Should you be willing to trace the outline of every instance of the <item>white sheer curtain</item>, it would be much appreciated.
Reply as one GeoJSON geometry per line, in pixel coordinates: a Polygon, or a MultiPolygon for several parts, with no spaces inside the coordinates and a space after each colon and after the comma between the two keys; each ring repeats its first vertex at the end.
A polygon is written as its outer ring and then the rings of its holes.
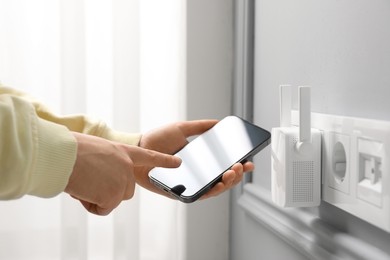
{"type": "MultiPolygon", "coordinates": [[[[118,130],[133,132],[145,131],[170,122],[184,119],[185,105],[185,1],[179,0],[162,1],[158,0],[0,0],[0,80],[3,84],[26,91],[41,100],[55,111],[62,114],[85,113],[93,117],[102,119],[118,130]]],[[[184,250],[181,244],[184,207],[178,203],[139,189],[131,201],[125,202],[108,217],[97,217],[87,213],[78,202],[64,194],[48,200],[26,196],[20,200],[0,202],[0,259],[181,259],[184,250]]]]}

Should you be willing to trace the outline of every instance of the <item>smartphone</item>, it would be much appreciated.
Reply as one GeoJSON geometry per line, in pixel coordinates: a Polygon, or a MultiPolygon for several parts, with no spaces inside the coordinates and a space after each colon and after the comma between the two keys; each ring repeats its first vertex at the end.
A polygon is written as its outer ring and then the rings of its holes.
{"type": "Polygon", "coordinates": [[[235,116],[228,116],[221,120],[212,128],[198,136],[179,151],[175,155],[182,159],[182,164],[177,168],[164,168],[156,167],[149,172],[149,179],[154,185],[176,197],[182,202],[189,203],[196,201],[222,179],[222,175],[233,166],[237,162],[244,162],[270,144],[271,136],[270,132],[239,117],[235,116]]]}

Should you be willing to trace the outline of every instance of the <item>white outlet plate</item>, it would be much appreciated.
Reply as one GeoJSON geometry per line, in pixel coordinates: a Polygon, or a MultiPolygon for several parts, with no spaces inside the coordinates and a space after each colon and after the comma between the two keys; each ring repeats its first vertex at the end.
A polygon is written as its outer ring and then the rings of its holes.
{"type": "MultiPolygon", "coordinates": [[[[368,119],[338,116],[316,113],[312,113],[311,117],[312,123],[312,127],[321,130],[322,134],[322,166],[322,199],[327,202],[356,216],[390,233],[390,122],[368,119]],[[345,153],[343,156],[343,149],[345,153]]],[[[299,116],[298,111],[292,111],[291,120],[292,125],[299,125],[299,116]]]]}

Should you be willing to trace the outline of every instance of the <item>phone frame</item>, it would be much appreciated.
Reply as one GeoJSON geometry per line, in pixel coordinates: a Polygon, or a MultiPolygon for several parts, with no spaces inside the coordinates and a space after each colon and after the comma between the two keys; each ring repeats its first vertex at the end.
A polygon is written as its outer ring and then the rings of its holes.
{"type": "MultiPolygon", "coordinates": [[[[215,178],[209,182],[204,186],[198,190],[194,195],[188,196],[182,195],[181,187],[176,187],[185,185],[179,185],[172,188],[168,186],[161,181],[153,177],[152,173],[153,169],[149,174],[150,182],[160,189],[168,193],[179,200],[185,203],[191,203],[197,200],[202,196],[208,192],[212,187],[222,180],[223,174],[230,169],[234,164],[239,163],[244,163],[249,160],[255,155],[271,143],[271,133],[268,131],[252,123],[237,116],[228,116],[230,117],[234,117],[238,118],[246,124],[250,125],[261,130],[262,131],[267,134],[267,138],[265,138],[263,142],[259,144],[251,150],[246,153],[243,157],[232,163],[227,169],[222,172],[215,178]]],[[[179,152],[186,148],[187,145],[178,151],[179,152]]],[[[206,133],[214,128],[212,128],[205,132],[206,133]]],[[[196,141],[197,136],[193,141],[196,141]]]]}

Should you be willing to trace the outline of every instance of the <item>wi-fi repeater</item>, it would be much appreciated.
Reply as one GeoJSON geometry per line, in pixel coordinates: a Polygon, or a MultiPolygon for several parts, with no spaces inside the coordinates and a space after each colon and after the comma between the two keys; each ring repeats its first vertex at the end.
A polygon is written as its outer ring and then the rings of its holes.
{"type": "Polygon", "coordinates": [[[299,104],[299,127],[291,125],[291,85],[282,85],[280,88],[280,127],[274,128],[272,130],[272,199],[274,203],[282,207],[314,207],[320,205],[321,193],[321,132],[317,129],[311,128],[311,88],[308,86],[302,86],[298,88],[299,104]]]}

